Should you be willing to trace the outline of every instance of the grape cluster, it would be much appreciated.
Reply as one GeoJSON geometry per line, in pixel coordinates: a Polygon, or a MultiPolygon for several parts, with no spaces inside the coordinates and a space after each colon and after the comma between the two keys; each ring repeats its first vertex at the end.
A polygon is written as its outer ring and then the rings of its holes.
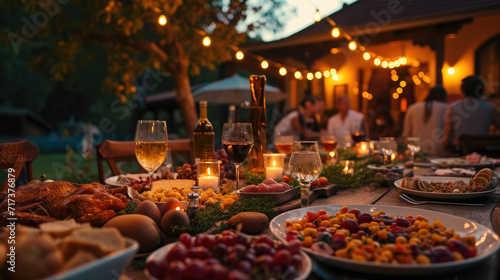
{"type": "MultiPolygon", "coordinates": [[[[176,170],[177,172],[177,179],[186,179],[197,180],[197,164],[192,164],[186,163],[181,166],[178,166],[176,170]]],[[[226,171],[225,166],[221,165],[220,168],[220,178],[222,179],[226,177],[226,171]]]]}
{"type": "MultiPolygon", "coordinates": [[[[227,153],[224,149],[218,149],[218,150],[214,152],[214,158],[221,161],[221,171],[223,166],[225,169],[225,177],[220,177],[222,178],[235,179],[235,169],[236,169],[234,164],[230,162],[229,157],[227,153]]],[[[244,179],[245,177],[245,170],[243,166],[240,166],[240,179],[244,179]]]]}
{"type": "Polygon", "coordinates": [[[381,172],[377,172],[375,175],[375,178],[378,178],[379,183],[382,185],[387,185],[390,187],[392,187],[395,181],[402,178],[403,176],[399,173],[393,171],[389,169],[385,169],[381,172]]]}
{"type": "Polygon", "coordinates": [[[253,279],[296,279],[300,275],[303,262],[300,252],[301,242],[297,240],[285,243],[277,243],[265,235],[253,238],[229,231],[225,231],[216,235],[198,234],[195,238],[185,233],[179,237],[179,242],[171,247],[164,256],[150,260],[146,264],[146,269],[150,275],[158,279],[198,279],[217,280],[230,279],[234,280],[253,279]]]}

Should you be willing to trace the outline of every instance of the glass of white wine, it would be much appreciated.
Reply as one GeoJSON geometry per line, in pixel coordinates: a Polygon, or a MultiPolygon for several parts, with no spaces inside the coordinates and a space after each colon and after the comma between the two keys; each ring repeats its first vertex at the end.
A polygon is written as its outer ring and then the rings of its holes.
{"type": "Polygon", "coordinates": [[[301,207],[309,207],[309,196],[310,184],[320,176],[322,169],[322,164],[318,148],[318,141],[295,141],[294,143],[289,165],[290,172],[293,178],[299,182],[301,191],[301,207]]]}
{"type": "Polygon", "coordinates": [[[151,120],[139,120],[137,124],[135,138],[135,151],[136,157],[139,163],[149,174],[149,187],[152,188],[153,184],[153,174],[162,164],[164,162],[167,155],[168,148],[167,137],[167,126],[165,121],[151,120]]]}
{"type": "Polygon", "coordinates": [[[418,153],[420,150],[420,138],[416,137],[408,137],[406,140],[407,148],[410,150],[411,154],[411,161],[413,162],[415,159],[415,153],[418,153]]]}

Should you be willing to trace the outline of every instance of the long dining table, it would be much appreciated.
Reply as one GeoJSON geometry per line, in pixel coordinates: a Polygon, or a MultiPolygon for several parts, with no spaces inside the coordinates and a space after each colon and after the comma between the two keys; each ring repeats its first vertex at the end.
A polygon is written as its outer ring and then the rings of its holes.
{"type": "MultiPolygon", "coordinates": [[[[500,191],[497,185],[497,190],[487,196],[465,201],[467,202],[484,204],[484,206],[472,206],[437,204],[431,204],[413,205],[403,200],[398,196],[403,192],[395,187],[360,188],[340,190],[333,195],[326,197],[319,197],[310,204],[311,206],[326,205],[374,205],[381,206],[385,205],[392,206],[397,206],[429,210],[452,215],[460,217],[485,226],[495,231],[497,235],[500,235],[500,191]]],[[[441,274],[409,276],[387,275],[368,274],[362,272],[344,269],[336,266],[327,266],[311,257],[313,268],[311,273],[308,279],[401,279],[424,279],[429,280],[434,279],[451,280],[474,279],[480,280],[499,279],[500,257],[500,253],[498,252],[483,261],[471,267],[463,269],[457,268],[457,270],[450,273],[441,274]]],[[[131,280],[147,279],[142,271],[134,270],[132,266],[129,266],[119,280],[131,280]]],[[[408,174],[413,173],[413,176],[421,176],[430,172],[430,168],[413,167],[412,169],[405,169],[402,174],[408,174]]],[[[495,171],[500,177],[500,168],[496,168],[495,171]]],[[[266,233],[272,235],[268,230],[266,233]]]]}

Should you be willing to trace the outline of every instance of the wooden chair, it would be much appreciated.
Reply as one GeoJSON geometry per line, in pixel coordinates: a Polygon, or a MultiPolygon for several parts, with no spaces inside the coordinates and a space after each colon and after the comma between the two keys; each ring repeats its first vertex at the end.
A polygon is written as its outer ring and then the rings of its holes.
{"type": "Polygon", "coordinates": [[[475,152],[491,157],[500,157],[500,134],[480,135],[462,134],[459,139],[460,146],[462,154],[465,155],[475,152]]]}
{"type": "MultiPolygon", "coordinates": [[[[33,180],[33,175],[32,162],[37,158],[39,154],[39,150],[35,144],[27,140],[22,140],[18,142],[4,143],[0,143],[0,169],[4,169],[9,170],[9,168],[13,168],[13,172],[7,172],[10,174],[14,175],[16,183],[22,171],[25,167],[28,181],[33,180]]],[[[6,191],[9,186],[9,177],[8,175],[2,187],[2,191],[6,191]]]]}
{"type": "MultiPolygon", "coordinates": [[[[134,141],[120,141],[104,140],[102,144],[96,146],[99,177],[99,181],[104,185],[104,179],[103,160],[107,161],[113,175],[114,176],[119,175],[123,173],[118,166],[117,162],[122,161],[132,161],[137,162],[135,154],[134,145],[135,145],[134,141]]],[[[189,162],[194,162],[194,154],[191,139],[176,139],[168,141],[168,147],[173,157],[181,154],[187,155],[189,162]]],[[[145,172],[145,171],[141,166],[141,172],[145,172]]]]}

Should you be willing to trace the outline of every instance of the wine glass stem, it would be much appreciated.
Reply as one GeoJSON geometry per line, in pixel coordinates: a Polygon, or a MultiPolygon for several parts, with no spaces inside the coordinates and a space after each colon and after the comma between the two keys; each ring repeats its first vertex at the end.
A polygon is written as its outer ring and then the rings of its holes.
{"type": "Polygon", "coordinates": [[[304,184],[300,183],[301,201],[301,207],[309,207],[309,198],[310,184],[304,184]]]}
{"type": "Polygon", "coordinates": [[[153,176],[154,172],[149,172],[148,170],[149,176],[149,189],[151,190],[153,186],[153,176]]]}
{"type": "Polygon", "coordinates": [[[411,157],[410,159],[413,163],[415,156],[415,152],[411,151],[410,156],[411,157]]]}
{"type": "Polygon", "coordinates": [[[239,189],[239,170],[240,164],[236,164],[235,162],[235,168],[236,184],[236,191],[240,190],[239,189]]]}

